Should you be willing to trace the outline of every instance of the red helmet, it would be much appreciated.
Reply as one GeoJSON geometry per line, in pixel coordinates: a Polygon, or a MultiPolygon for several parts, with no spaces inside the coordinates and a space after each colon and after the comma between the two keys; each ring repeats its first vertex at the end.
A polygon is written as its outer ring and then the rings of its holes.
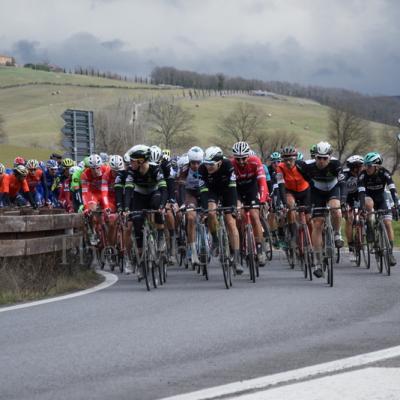
{"type": "Polygon", "coordinates": [[[15,158],[14,161],[14,167],[18,166],[19,165],[25,165],[25,163],[26,163],[24,158],[23,157],[19,157],[19,156],[15,158]]]}

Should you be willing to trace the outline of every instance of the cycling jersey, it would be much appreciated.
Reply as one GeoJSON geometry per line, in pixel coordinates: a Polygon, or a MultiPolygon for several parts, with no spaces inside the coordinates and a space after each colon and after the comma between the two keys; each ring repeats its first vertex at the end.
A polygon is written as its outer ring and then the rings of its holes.
{"type": "Polygon", "coordinates": [[[33,198],[31,193],[30,193],[28,184],[26,178],[18,179],[13,173],[9,175],[8,181],[3,179],[2,188],[3,196],[12,201],[15,201],[20,191],[24,194],[24,196],[29,202],[33,207],[37,207],[37,205],[33,198]]]}
{"type": "Polygon", "coordinates": [[[360,202],[363,208],[365,204],[365,195],[370,197],[374,200],[374,204],[378,202],[383,204],[385,199],[385,188],[387,184],[391,194],[394,204],[398,205],[397,193],[395,185],[389,172],[384,167],[379,167],[377,171],[373,175],[368,175],[365,170],[361,172],[358,179],[358,187],[360,202]]]}
{"type": "Polygon", "coordinates": [[[200,191],[202,208],[207,208],[207,202],[217,202],[221,198],[223,207],[235,207],[237,203],[236,181],[236,177],[232,163],[229,159],[224,158],[218,170],[213,173],[209,173],[205,165],[203,163],[199,168],[199,175],[201,180],[200,191]]]}
{"type": "Polygon", "coordinates": [[[90,203],[94,203],[100,205],[104,209],[109,208],[110,206],[108,190],[108,182],[104,178],[104,176],[110,167],[103,164],[100,168],[101,171],[99,176],[95,176],[90,168],[86,169],[81,175],[82,197],[84,208],[87,209],[90,203]]]}
{"type": "Polygon", "coordinates": [[[177,196],[179,205],[185,204],[197,206],[200,194],[200,187],[203,183],[200,177],[199,171],[193,171],[188,164],[179,171],[177,179],[176,178],[178,196],[177,196]]]}
{"type": "Polygon", "coordinates": [[[104,174],[103,179],[108,182],[106,183],[108,184],[109,202],[110,206],[108,207],[113,211],[111,212],[115,212],[116,208],[116,201],[115,184],[117,176],[117,173],[110,169],[104,174]]]}
{"type": "Polygon", "coordinates": [[[44,171],[40,168],[38,168],[33,174],[29,172],[26,178],[29,187],[29,191],[36,197],[36,202],[41,202],[42,199],[40,195],[38,196],[39,193],[43,193],[44,201],[47,202],[48,200],[48,190],[46,178],[44,171]],[[41,190],[38,188],[41,187],[41,190]]]}
{"type": "Polygon", "coordinates": [[[163,175],[164,178],[167,186],[168,194],[168,199],[170,200],[174,200],[175,198],[175,177],[176,173],[172,167],[171,161],[168,161],[164,159],[162,159],[160,163],[160,170],[163,175]]]}
{"type": "Polygon", "coordinates": [[[69,213],[73,212],[74,210],[72,198],[70,190],[70,179],[69,177],[61,181],[59,187],[59,195],[58,199],[60,206],[66,210],[69,213]]]}
{"type": "Polygon", "coordinates": [[[255,156],[249,156],[246,163],[240,164],[234,157],[231,160],[234,170],[236,177],[237,190],[240,192],[250,192],[250,187],[256,182],[258,187],[259,201],[264,204],[269,196],[269,194],[266,182],[266,177],[263,166],[260,159],[255,156]]]}
{"type": "Polygon", "coordinates": [[[344,181],[344,190],[343,197],[346,197],[346,203],[351,206],[349,207],[354,207],[356,201],[357,203],[358,199],[358,175],[354,176],[351,172],[350,169],[347,168],[343,170],[341,179],[344,181]]]}
{"type": "Polygon", "coordinates": [[[0,207],[2,207],[7,206],[9,202],[8,195],[5,191],[10,189],[6,189],[9,188],[9,182],[10,178],[9,174],[4,173],[0,175],[0,207]]]}
{"type": "Polygon", "coordinates": [[[296,165],[291,168],[289,168],[284,162],[280,162],[277,167],[277,175],[276,177],[278,185],[284,184],[285,188],[291,191],[296,192],[302,192],[306,190],[310,186],[303,176],[299,171],[296,165]]]}

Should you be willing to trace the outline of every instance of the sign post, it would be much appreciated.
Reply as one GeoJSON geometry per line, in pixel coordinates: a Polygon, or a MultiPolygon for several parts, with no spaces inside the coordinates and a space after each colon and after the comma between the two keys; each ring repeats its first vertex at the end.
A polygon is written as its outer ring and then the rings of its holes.
{"type": "Polygon", "coordinates": [[[95,151],[95,135],[93,119],[93,111],[75,110],[67,109],[61,116],[65,122],[65,124],[61,131],[64,137],[62,144],[66,151],[65,156],[73,159],[78,162],[95,151]]]}

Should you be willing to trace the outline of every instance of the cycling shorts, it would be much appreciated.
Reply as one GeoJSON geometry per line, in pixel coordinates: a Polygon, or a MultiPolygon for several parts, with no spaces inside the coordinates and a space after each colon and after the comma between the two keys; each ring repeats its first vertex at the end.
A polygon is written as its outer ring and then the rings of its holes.
{"type": "Polygon", "coordinates": [[[250,184],[244,185],[238,185],[237,188],[238,198],[244,206],[251,206],[258,205],[260,204],[258,196],[258,185],[256,181],[255,181],[250,184]]]}
{"type": "MultiPolygon", "coordinates": [[[[94,210],[97,208],[105,209],[103,195],[101,192],[88,192],[86,196],[87,200],[87,204],[89,209],[94,210]]],[[[112,212],[115,212],[116,210],[115,202],[110,199],[109,200],[109,206],[106,208],[110,208],[112,212]]]]}
{"type": "MultiPolygon", "coordinates": [[[[339,185],[335,185],[330,191],[322,191],[313,187],[311,190],[311,204],[315,207],[326,207],[328,202],[331,200],[335,199],[340,200],[340,189],[339,185]]],[[[324,212],[318,211],[314,211],[312,216],[315,217],[322,216],[324,212]]]]}
{"type": "Polygon", "coordinates": [[[291,194],[294,198],[297,206],[304,206],[308,208],[308,210],[311,206],[311,192],[309,187],[305,190],[300,192],[296,191],[293,191],[286,189],[286,194],[291,194]]]}
{"type": "MultiPolygon", "coordinates": [[[[228,189],[220,193],[217,193],[213,191],[209,190],[208,195],[208,203],[212,202],[217,204],[220,202],[222,207],[232,207],[236,208],[237,206],[235,197],[232,196],[232,192],[228,189]]],[[[230,213],[229,209],[228,211],[225,211],[225,213],[230,213]]]]}
{"type": "Polygon", "coordinates": [[[187,207],[192,206],[197,208],[200,203],[200,195],[198,190],[186,189],[185,190],[184,199],[184,203],[187,207]]]}
{"type": "Polygon", "coordinates": [[[386,198],[382,195],[383,196],[373,196],[375,197],[370,196],[366,196],[368,199],[368,197],[371,198],[374,204],[374,210],[387,210],[387,214],[386,212],[384,218],[386,220],[392,220],[392,216],[391,211],[389,208],[386,198]]]}

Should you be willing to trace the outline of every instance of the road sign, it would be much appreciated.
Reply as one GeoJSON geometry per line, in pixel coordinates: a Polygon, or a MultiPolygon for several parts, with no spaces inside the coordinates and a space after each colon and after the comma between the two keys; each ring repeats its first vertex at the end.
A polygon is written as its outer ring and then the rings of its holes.
{"type": "Polygon", "coordinates": [[[93,120],[93,112],[91,111],[67,109],[61,116],[65,122],[64,126],[61,130],[64,138],[62,144],[66,151],[65,156],[72,158],[76,161],[80,161],[87,155],[94,153],[95,147],[95,136],[93,120]]]}

